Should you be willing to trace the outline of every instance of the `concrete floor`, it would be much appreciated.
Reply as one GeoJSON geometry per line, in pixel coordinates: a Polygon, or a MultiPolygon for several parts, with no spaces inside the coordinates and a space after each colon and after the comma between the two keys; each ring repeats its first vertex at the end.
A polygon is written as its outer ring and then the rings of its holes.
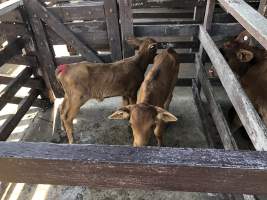
{"type": "MultiPolygon", "coordinates": [[[[34,185],[19,183],[21,184],[10,184],[0,200],[177,200],[219,200],[224,199],[223,195],[216,194],[198,193],[156,191],[132,190],[124,188],[116,189],[95,189],[87,187],[54,186],[50,185],[34,185]]],[[[93,100],[86,103],[82,108],[74,124],[74,133],[77,143],[94,144],[121,145],[132,145],[132,134],[127,121],[119,121],[109,120],[107,117],[121,105],[121,97],[106,99],[100,103],[93,100]]],[[[198,113],[193,100],[191,87],[177,87],[174,92],[174,96],[170,106],[170,111],[178,117],[178,122],[170,125],[167,129],[165,134],[164,141],[165,145],[169,147],[181,147],[206,148],[207,144],[203,133],[198,113]]],[[[36,108],[32,108],[21,122],[17,128],[24,127],[22,130],[13,132],[9,139],[15,141],[48,142],[59,142],[59,135],[52,136],[52,116],[51,109],[44,112],[36,108]]],[[[194,68],[187,66],[181,70],[181,77],[187,77],[193,74],[194,68]]],[[[155,145],[155,139],[152,139],[150,145],[155,145]]],[[[5,118],[4,114],[2,117],[5,118]]]]}

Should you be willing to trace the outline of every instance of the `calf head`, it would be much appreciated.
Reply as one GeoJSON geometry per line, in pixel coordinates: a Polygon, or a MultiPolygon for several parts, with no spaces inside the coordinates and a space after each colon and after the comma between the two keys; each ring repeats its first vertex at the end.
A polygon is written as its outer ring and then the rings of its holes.
{"type": "Polygon", "coordinates": [[[132,128],[134,141],[133,142],[133,146],[138,147],[147,145],[152,134],[154,133],[157,138],[159,146],[160,145],[159,140],[161,140],[161,137],[163,129],[164,123],[173,122],[177,121],[176,117],[167,111],[162,108],[155,106],[142,103],[138,103],[140,104],[131,105],[123,107],[118,110],[108,117],[110,119],[129,120],[130,124],[132,128]]]}
{"type": "Polygon", "coordinates": [[[152,38],[138,39],[134,37],[132,37],[127,40],[127,43],[133,47],[134,49],[138,49],[138,54],[144,55],[142,56],[147,59],[150,63],[152,63],[154,58],[157,54],[157,51],[158,47],[157,42],[153,39],[152,38]]]}
{"type": "Polygon", "coordinates": [[[246,72],[248,68],[254,64],[255,60],[255,48],[250,46],[246,43],[241,41],[240,40],[239,36],[233,40],[224,43],[223,47],[220,50],[223,55],[231,68],[237,75],[241,76],[246,72]]]}

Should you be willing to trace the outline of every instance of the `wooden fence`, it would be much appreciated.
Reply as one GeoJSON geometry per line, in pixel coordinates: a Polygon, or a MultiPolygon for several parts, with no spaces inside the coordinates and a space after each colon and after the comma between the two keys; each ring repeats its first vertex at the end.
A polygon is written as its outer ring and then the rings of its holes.
{"type": "MultiPolygon", "coordinates": [[[[237,194],[267,194],[267,133],[266,128],[244,91],[215,44],[218,40],[228,36],[235,36],[245,28],[266,48],[267,44],[267,21],[264,17],[266,2],[261,0],[259,9],[260,13],[255,10],[259,5],[258,1],[248,1],[238,0],[232,1],[224,0],[214,1],[190,0],[186,1],[178,0],[153,1],[149,0],[125,0],[85,1],[77,2],[62,0],[53,0],[45,3],[41,0],[24,0],[24,5],[19,0],[11,3],[0,9],[1,19],[7,23],[0,23],[0,32],[8,37],[20,36],[0,53],[2,63],[10,62],[23,63],[32,67],[26,68],[16,79],[10,80],[13,85],[6,88],[9,92],[4,97],[6,103],[14,96],[14,90],[23,84],[33,87],[29,97],[22,100],[21,110],[23,114],[40,93],[40,89],[36,85],[43,87],[42,80],[51,97],[62,97],[62,91],[54,76],[55,67],[59,64],[76,62],[84,60],[95,62],[107,62],[130,56],[135,52],[125,42],[129,36],[144,37],[149,36],[154,37],[159,41],[161,49],[171,46],[182,51],[180,63],[195,63],[196,69],[196,79],[190,80],[178,80],[177,85],[192,86],[195,101],[202,119],[204,130],[211,149],[188,149],[151,147],[137,148],[122,146],[94,145],[60,145],[44,143],[18,143],[0,142],[0,180],[7,182],[17,182],[80,185],[88,185],[94,187],[116,187],[198,192],[217,192],[237,194]],[[239,147],[230,130],[213,90],[212,84],[222,85],[226,91],[246,130],[256,151],[238,151],[239,147]],[[65,44],[75,49],[76,55],[57,58],[54,54],[53,45],[65,44]],[[205,54],[208,55],[219,76],[219,80],[209,79],[204,61],[205,54]],[[32,42],[34,47],[34,53],[26,46],[26,55],[18,57],[28,40],[32,42]],[[42,78],[37,73],[35,78],[30,78],[38,68],[42,71],[42,78]],[[209,104],[205,104],[200,94],[202,89],[209,104]],[[15,26],[17,32],[11,32],[15,26]],[[216,141],[219,135],[221,141],[216,141]]],[[[254,199],[257,197],[245,195],[228,195],[229,199],[254,199]]],[[[2,77],[0,81],[8,82],[9,78],[2,77]]]]}

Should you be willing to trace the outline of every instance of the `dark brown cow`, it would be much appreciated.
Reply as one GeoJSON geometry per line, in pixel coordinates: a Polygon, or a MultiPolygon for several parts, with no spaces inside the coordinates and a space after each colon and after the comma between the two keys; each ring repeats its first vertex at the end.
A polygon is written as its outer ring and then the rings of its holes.
{"type": "Polygon", "coordinates": [[[124,107],[120,109],[108,117],[111,119],[129,119],[133,132],[134,141],[133,142],[133,146],[143,146],[148,144],[150,138],[154,131],[156,138],[159,146],[162,145],[162,136],[167,122],[173,122],[178,121],[176,117],[164,109],[168,109],[170,103],[172,98],[172,94],[177,78],[179,70],[179,63],[177,63],[177,59],[178,55],[173,49],[164,50],[164,51],[155,57],[153,66],[146,76],[144,81],[141,86],[139,95],[138,96],[137,104],[124,107]]]}
{"type": "MultiPolygon", "coordinates": [[[[267,71],[267,55],[265,50],[258,47],[251,46],[246,42],[242,41],[242,35],[239,35],[237,38],[224,44],[221,50],[228,63],[231,68],[235,73],[239,79],[242,86],[256,109],[262,118],[266,125],[267,125],[267,71]]],[[[237,129],[242,125],[237,115],[233,116],[232,127],[233,131],[237,129]]]]}
{"type": "Polygon", "coordinates": [[[73,120],[76,116],[81,106],[90,99],[96,99],[101,101],[105,98],[117,96],[123,96],[123,101],[124,105],[132,104],[136,103],[137,92],[144,78],[144,74],[149,63],[152,63],[157,51],[157,44],[155,40],[148,38],[140,40],[134,38],[127,41],[135,47],[139,47],[139,51],[135,56],[113,63],[94,63],[84,62],[59,66],[56,71],[56,76],[62,85],[65,92],[64,100],[61,106],[61,114],[60,112],[63,127],[67,133],[69,143],[73,143],[73,120]]]}

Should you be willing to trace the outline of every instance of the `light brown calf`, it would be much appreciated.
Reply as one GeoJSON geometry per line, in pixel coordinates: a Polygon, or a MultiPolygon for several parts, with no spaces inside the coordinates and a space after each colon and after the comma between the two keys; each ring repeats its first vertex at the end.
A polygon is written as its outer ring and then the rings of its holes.
{"type": "Polygon", "coordinates": [[[65,92],[64,100],[61,106],[61,112],[60,112],[62,124],[67,134],[69,143],[73,143],[73,120],[76,116],[81,106],[90,99],[96,99],[101,101],[105,98],[117,96],[123,96],[123,101],[124,105],[132,104],[136,103],[137,92],[144,78],[144,74],[149,63],[152,63],[157,51],[157,45],[156,41],[150,38],[139,40],[134,38],[127,41],[132,45],[139,48],[138,52],[135,56],[113,63],[94,63],[84,62],[59,66],[56,71],[56,76],[62,85],[65,92]]]}
{"type": "Polygon", "coordinates": [[[137,104],[124,107],[120,109],[108,117],[111,119],[129,119],[133,132],[134,141],[133,142],[133,146],[143,146],[148,144],[150,138],[154,131],[156,138],[159,146],[162,145],[162,136],[167,122],[173,122],[178,121],[176,117],[164,109],[168,109],[170,103],[172,98],[172,94],[177,78],[179,70],[179,63],[177,63],[177,54],[174,50],[169,48],[161,53],[155,57],[153,66],[146,76],[144,81],[141,86],[139,95],[138,96],[137,104]]]}
{"type": "MultiPolygon", "coordinates": [[[[265,50],[254,46],[250,46],[247,42],[243,42],[242,39],[243,35],[239,35],[236,39],[226,42],[221,50],[222,53],[228,62],[228,63],[231,68],[235,73],[239,79],[241,84],[254,106],[267,126],[267,54],[265,50]]],[[[237,130],[242,125],[236,113],[231,118],[233,119],[231,123],[231,127],[233,131],[237,130]]]]}

